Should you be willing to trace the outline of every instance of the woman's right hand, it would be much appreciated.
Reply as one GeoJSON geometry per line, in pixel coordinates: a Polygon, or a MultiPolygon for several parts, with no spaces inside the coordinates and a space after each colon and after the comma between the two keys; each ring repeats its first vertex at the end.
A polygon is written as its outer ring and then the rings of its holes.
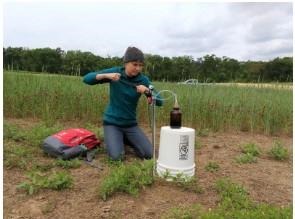
{"type": "Polygon", "coordinates": [[[113,81],[118,81],[119,80],[121,75],[118,73],[108,73],[110,74],[106,74],[106,78],[107,78],[113,81]]]}
{"type": "Polygon", "coordinates": [[[108,79],[113,81],[117,81],[119,80],[121,75],[118,73],[110,73],[106,74],[97,74],[96,76],[96,80],[108,79]]]}

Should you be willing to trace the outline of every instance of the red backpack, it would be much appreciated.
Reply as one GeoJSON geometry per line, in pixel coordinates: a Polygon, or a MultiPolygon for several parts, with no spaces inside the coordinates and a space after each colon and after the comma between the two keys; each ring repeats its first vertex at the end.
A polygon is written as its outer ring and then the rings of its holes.
{"type": "Polygon", "coordinates": [[[90,150],[100,145],[101,142],[97,138],[94,133],[88,130],[81,128],[73,128],[71,129],[63,130],[46,138],[43,142],[43,148],[45,152],[53,156],[62,158],[63,159],[68,159],[73,158],[78,156],[82,153],[86,151],[90,150]]]}
{"type": "Polygon", "coordinates": [[[70,147],[72,147],[83,144],[84,145],[89,149],[91,149],[96,146],[100,144],[100,141],[96,138],[95,134],[90,131],[87,130],[82,128],[72,128],[74,129],[63,130],[51,136],[57,139],[64,144],[70,147]]]}

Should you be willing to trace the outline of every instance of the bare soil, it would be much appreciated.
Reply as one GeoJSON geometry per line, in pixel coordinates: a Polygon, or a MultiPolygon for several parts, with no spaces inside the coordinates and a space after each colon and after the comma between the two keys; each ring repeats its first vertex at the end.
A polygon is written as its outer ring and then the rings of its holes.
{"type": "MultiPolygon", "coordinates": [[[[244,132],[234,132],[230,133],[216,133],[203,137],[195,136],[200,147],[195,150],[196,176],[203,191],[201,194],[185,191],[181,188],[161,181],[156,181],[153,185],[142,190],[137,197],[122,193],[117,193],[104,202],[98,195],[98,188],[103,178],[111,170],[103,161],[105,154],[98,154],[94,162],[103,165],[104,169],[100,170],[83,163],[81,167],[69,170],[74,179],[74,184],[72,188],[60,191],[42,190],[36,194],[31,196],[18,189],[17,185],[26,180],[26,171],[17,168],[11,169],[4,168],[3,174],[4,178],[3,186],[4,198],[4,218],[10,219],[23,218],[45,219],[58,218],[72,219],[89,218],[160,218],[165,212],[174,207],[187,206],[197,203],[209,209],[217,206],[219,197],[214,188],[214,184],[218,178],[228,177],[233,181],[242,185],[249,193],[250,198],[256,202],[272,204],[278,206],[288,206],[292,204],[292,137],[286,136],[269,136],[244,132]],[[239,164],[234,160],[241,152],[240,145],[253,142],[262,149],[262,155],[258,158],[257,163],[245,164],[239,164]],[[288,149],[291,157],[286,161],[277,161],[269,157],[268,152],[275,140],[281,141],[288,149]],[[220,168],[217,172],[212,173],[204,170],[209,161],[213,161],[219,164],[220,168]]],[[[33,121],[23,120],[10,120],[29,128],[33,121]]],[[[40,162],[47,163],[54,160],[40,154],[40,162]]],[[[132,153],[127,153],[125,162],[132,161],[136,156],[132,153]]],[[[149,129],[145,129],[147,135],[151,136],[149,129]]]]}

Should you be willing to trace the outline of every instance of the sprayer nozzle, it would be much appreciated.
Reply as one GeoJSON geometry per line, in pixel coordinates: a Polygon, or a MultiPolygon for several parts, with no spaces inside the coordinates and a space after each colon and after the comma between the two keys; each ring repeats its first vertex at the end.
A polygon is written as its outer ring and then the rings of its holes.
{"type": "Polygon", "coordinates": [[[176,99],[175,97],[174,108],[179,108],[179,103],[178,105],[177,97],[176,99]]]}

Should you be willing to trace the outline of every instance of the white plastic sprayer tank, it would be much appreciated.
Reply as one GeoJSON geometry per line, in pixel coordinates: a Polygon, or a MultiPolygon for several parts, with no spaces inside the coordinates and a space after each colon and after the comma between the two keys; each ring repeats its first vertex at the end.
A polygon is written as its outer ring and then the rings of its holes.
{"type": "Polygon", "coordinates": [[[195,172],[194,152],[195,152],[194,148],[195,140],[195,130],[191,128],[183,127],[177,129],[173,129],[169,126],[161,127],[160,138],[160,142],[158,158],[157,163],[157,171],[158,175],[163,176],[167,176],[169,181],[169,176],[176,177],[174,176],[190,177],[194,176],[195,172]]]}

